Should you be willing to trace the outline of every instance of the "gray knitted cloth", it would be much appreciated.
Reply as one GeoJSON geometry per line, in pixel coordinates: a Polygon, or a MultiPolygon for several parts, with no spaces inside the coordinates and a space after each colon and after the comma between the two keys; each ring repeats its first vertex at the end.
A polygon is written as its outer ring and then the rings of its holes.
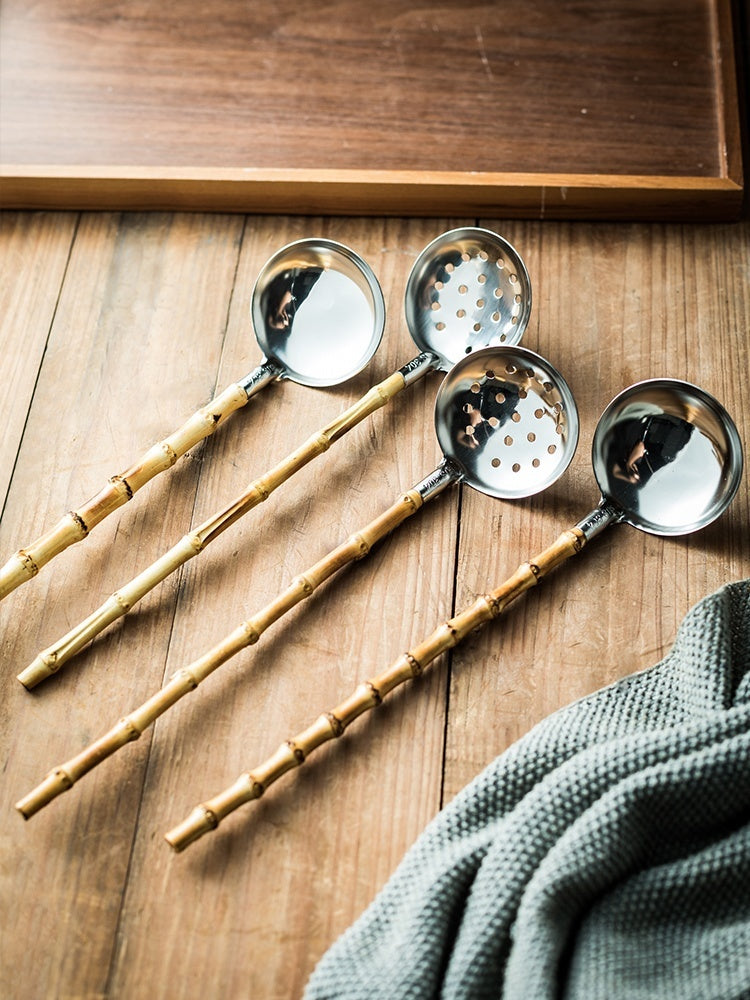
{"type": "Polygon", "coordinates": [[[660,664],[608,687],[551,715],[493,762],[430,823],[366,913],[324,954],[307,987],[304,1000],[415,1000],[425,998],[546,998],[704,1000],[750,997],[750,581],[728,585],[695,606],[682,623],[672,650],[660,664]]]}

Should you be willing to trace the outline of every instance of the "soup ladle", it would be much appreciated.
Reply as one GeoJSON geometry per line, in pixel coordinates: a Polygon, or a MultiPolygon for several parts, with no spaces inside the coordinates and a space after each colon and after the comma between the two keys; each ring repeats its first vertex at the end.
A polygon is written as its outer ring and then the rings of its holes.
{"type": "Polygon", "coordinates": [[[504,583],[443,624],[378,675],[360,685],[348,699],[320,717],[304,731],[282,744],[267,761],[240,776],[230,787],[195,808],[185,819],[166,834],[166,840],[177,852],[218,826],[222,819],[244,803],[257,798],[284,773],[304,762],[314,749],[343,733],[353,720],[381,703],[386,695],[406,681],[421,674],[434,659],[463,640],[471,632],[501,614],[510,603],[569,558],[612,523],[624,522],[648,533],[667,536],[691,533],[709,524],[725,510],[736,493],[742,473],[742,449],[736,427],[722,406],[704,390],[677,380],[659,379],[642,382],[627,388],[610,403],[598,423],[593,442],[593,468],[602,496],[596,509],[537,556],[524,564],[504,583]]]}
{"type": "Polygon", "coordinates": [[[239,381],[231,385],[193,415],[176,432],[154,446],[125,471],[112,477],[101,491],[77,509],[65,515],[53,529],[13,555],[0,570],[0,600],[39,572],[40,568],[75,542],[81,541],[98,524],[133,497],[135,493],[158,474],[173,466],[182,455],[205,438],[268,383],[287,379],[308,386],[333,386],[349,380],[369,362],[381,342],[386,317],[382,291],[370,267],[351,249],[333,240],[313,238],[296,241],[281,248],[266,262],[255,283],[252,299],[252,315],[256,339],[264,355],[261,364],[239,381]]]}
{"type": "Polygon", "coordinates": [[[139,737],[143,730],[240,650],[257,642],[264,631],[341,569],[368,554],[373,545],[453,483],[463,482],[492,497],[510,499],[531,496],[551,485],[568,468],[578,441],[578,419],[575,403],[565,380],[547,361],[522,347],[487,348],[461,361],[448,373],[439,390],[435,407],[435,428],[444,456],[439,466],[375,519],[292,581],[291,585],[260,612],[244,622],[206,654],[179,672],[158,692],[73,759],[55,769],[16,806],[27,819],[116,750],[139,737]]]}
{"type": "MultiPolygon", "coordinates": [[[[153,564],[111,595],[100,607],[51,646],[44,650],[17,677],[29,689],[56,672],[95,636],[132,609],[139,600],[179,567],[205,549],[208,544],[238,519],[269,496],[273,490],[368,415],[432,370],[447,371],[462,358],[488,345],[513,345],[519,342],[527,325],[531,307],[531,285],[524,262],[508,241],[488,230],[469,227],[448,231],[429,243],[415,260],[406,285],[405,310],[408,328],[420,354],[376,386],[344,412],[223,508],[185,536],[153,564]]],[[[264,294],[257,296],[258,308],[266,315],[264,294]]]]}

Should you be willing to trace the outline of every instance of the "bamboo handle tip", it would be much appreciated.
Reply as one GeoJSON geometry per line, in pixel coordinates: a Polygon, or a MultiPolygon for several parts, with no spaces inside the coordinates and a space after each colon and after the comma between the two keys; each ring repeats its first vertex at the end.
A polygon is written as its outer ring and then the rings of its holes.
{"type": "Polygon", "coordinates": [[[62,770],[57,770],[50,773],[37,787],[16,803],[15,807],[22,816],[27,820],[60,794],[70,788],[72,783],[67,775],[62,770]]]}
{"type": "Polygon", "coordinates": [[[48,677],[54,672],[50,666],[41,656],[37,656],[35,660],[16,677],[24,687],[28,690],[32,689],[48,677]]]}
{"type": "Polygon", "coordinates": [[[201,806],[195,807],[186,819],[165,834],[165,839],[175,852],[179,853],[195,841],[199,839],[205,834],[216,828],[218,824],[218,820],[214,813],[201,806]]]}

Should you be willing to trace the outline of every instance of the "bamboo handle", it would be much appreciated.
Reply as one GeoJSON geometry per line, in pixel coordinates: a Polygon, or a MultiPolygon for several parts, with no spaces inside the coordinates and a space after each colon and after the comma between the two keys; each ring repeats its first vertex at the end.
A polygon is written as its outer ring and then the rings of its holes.
{"type": "Polygon", "coordinates": [[[359,401],[314,435],[300,448],[288,456],[266,474],[252,483],[245,492],[198,527],[184,536],[176,545],[126,585],[114,593],[94,612],[55,643],[43,651],[17,677],[28,690],[56,672],[94,637],[115,621],[129,612],[139,600],[186,562],[204,550],[208,544],[245,514],[266,499],[280,485],[368,415],[384,405],[405,385],[403,376],[397,372],[369,390],[359,401]]]}
{"type": "Polygon", "coordinates": [[[74,784],[81,777],[125,744],[138,738],[145,729],[175,703],[195,688],[221,665],[242,649],[258,641],[265,630],[300,602],[311,595],[321,584],[349,563],[364,557],[375,543],[387,535],[422,506],[423,500],[419,493],[413,490],[402,495],[396,503],[294,580],[278,597],[252,618],[244,622],[211,650],[187,667],[177,672],[164,687],[102,737],[69,761],[53,769],[40,785],[16,804],[17,809],[28,818],[74,784]]]}
{"type": "Polygon", "coordinates": [[[458,644],[471,632],[503,612],[509,604],[564,561],[581,550],[587,541],[583,532],[576,526],[562,533],[554,543],[537,557],[521,565],[513,575],[498,588],[478,598],[471,606],[438,627],[424,640],[375,677],[359,685],[351,696],[331,711],[323,714],[308,728],[283,744],[260,766],[240,776],[233,784],[213,798],[199,805],[179,824],[166,834],[165,838],[172,848],[179,852],[208,832],[217,828],[222,819],[245,803],[259,798],[270,785],[288,771],[302,764],[314,750],[329,740],[339,737],[357,717],[380,704],[385,696],[404,682],[421,674],[427,666],[442,653],[458,644]]]}
{"type": "Polygon", "coordinates": [[[227,417],[247,403],[249,397],[246,391],[238,382],[226,389],[206,406],[198,410],[174,433],[151,448],[133,465],[124,472],[111,478],[103,489],[81,507],[64,515],[54,528],[14,554],[0,569],[0,600],[37,574],[42,567],[71,545],[85,538],[96,525],[133,497],[136,492],[158,474],[169,468],[192,447],[211,434],[227,417]]]}

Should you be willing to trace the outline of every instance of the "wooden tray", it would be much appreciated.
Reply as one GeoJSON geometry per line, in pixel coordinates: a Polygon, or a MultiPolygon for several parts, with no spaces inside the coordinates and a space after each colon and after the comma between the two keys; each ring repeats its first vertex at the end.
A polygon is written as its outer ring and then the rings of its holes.
{"type": "Polygon", "coordinates": [[[175,209],[304,213],[622,218],[728,219],[738,216],[743,190],[731,0],[537,0],[536,4],[372,1],[260,3],[247,0],[117,2],[4,0],[0,13],[0,130],[3,207],[175,209]]]}

